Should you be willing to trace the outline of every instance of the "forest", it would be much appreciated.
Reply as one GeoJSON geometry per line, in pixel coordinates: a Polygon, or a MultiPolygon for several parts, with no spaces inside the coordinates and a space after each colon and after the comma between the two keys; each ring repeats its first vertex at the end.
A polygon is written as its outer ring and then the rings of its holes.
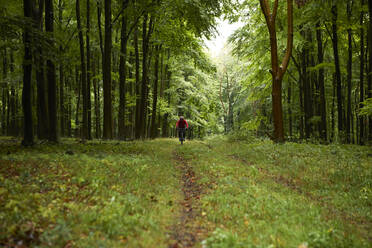
{"type": "Polygon", "coordinates": [[[194,247],[216,248],[233,247],[371,247],[372,205],[372,1],[366,0],[59,0],[28,0],[18,1],[0,0],[0,247],[166,247],[171,248],[194,247]],[[240,25],[230,32],[221,49],[210,47],[208,43],[222,35],[221,22],[240,25]],[[188,123],[185,144],[178,142],[179,130],[175,124],[183,115],[188,123]]]}

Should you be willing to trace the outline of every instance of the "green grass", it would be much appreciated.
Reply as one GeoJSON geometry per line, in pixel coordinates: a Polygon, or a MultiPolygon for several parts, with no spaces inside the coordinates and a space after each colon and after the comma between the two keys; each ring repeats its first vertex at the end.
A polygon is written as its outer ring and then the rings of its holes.
{"type": "Polygon", "coordinates": [[[175,152],[187,159],[195,172],[199,184],[203,186],[200,202],[202,214],[195,221],[210,232],[198,246],[211,248],[248,247],[372,247],[372,165],[371,148],[358,146],[297,144],[291,143],[276,145],[269,141],[233,142],[221,137],[202,141],[188,141],[181,147],[176,140],[165,139],[142,142],[90,142],[86,144],[77,143],[72,140],[65,140],[59,145],[39,145],[33,148],[21,148],[19,144],[4,140],[0,144],[0,244],[22,242],[27,246],[38,247],[63,247],[67,245],[74,247],[168,247],[172,225],[176,223],[181,209],[178,203],[182,198],[179,170],[174,159],[175,152]]]}
{"type": "Polygon", "coordinates": [[[258,141],[253,143],[231,142],[221,139],[211,139],[205,145],[190,147],[186,150],[186,154],[194,154],[194,165],[203,182],[211,188],[201,200],[207,217],[206,225],[214,226],[215,231],[203,243],[208,247],[302,247],[360,247],[371,247],[372,211],[372,158],[367,156],[371,152],[370,148],[355,146],[327,146],[287,143],[283,145],[276,145],[269,141],[258,141]]]}
{"type": "Polygon", "coordinates": [[[30,149],[21,149],[16,146],[2,147],[0,174],[0,240],[10,242],[26,241],[30,245],[42,247],[63,247],[68,244],[78,247],[143,247],[166,246],[167,238],[164,234],[172,223],[178,206],[172,202],[179,197],[178,173],[170,162],[171,155],[168,150],[173,142],[164,140],[159,142],[123,143],[113,142],[85,144],[65,143],[61,145],[43,145],[30,149]],[[65,151],[73,151],[74,155],[68,155],[65,151]]]}

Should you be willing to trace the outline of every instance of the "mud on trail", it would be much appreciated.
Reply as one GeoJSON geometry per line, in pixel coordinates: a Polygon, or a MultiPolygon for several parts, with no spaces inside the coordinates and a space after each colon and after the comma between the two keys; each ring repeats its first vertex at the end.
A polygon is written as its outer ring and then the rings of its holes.
{"type": "Polygon", "coordinates": [[[182,206],[177,221],[171,228],[171,240],[168,248],[186,248],[193,247],[205,236],[207,231],[199,225],[197,218],[201,216],[200,202],[199,202],[202,191],[202,187],[198,182],[192,167],[189,162],[178,153],[174,152],[174,160],[176,164],[176,168],[180,170],[182,175],[180,179],[181,181],[183,195],[183,199],[178,203],[182,206]]]}

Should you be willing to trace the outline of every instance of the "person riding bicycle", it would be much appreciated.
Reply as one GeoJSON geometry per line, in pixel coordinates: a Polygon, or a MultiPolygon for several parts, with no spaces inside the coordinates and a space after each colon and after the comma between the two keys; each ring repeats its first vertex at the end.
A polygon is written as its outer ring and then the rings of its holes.
{"type": "Polygon", "coordinates": [[[181,117],[180,115],[180,119],[177,121],[176,125],[177,131],[178,129],[179,138],[182,144],[185,139],[185,132],[186,130],[189,126],[187,122],[182,115],[181,117]]]}

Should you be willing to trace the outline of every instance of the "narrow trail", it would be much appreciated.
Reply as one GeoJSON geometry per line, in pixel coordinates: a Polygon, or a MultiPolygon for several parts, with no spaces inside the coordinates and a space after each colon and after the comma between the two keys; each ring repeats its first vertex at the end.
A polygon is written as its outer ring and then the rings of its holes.
{"type": "Polygon", "coordinates": [[[199,216],[201,216],[201,212],[199,204],[200,196],[202,192],[202,188],[198,182],[192,167],[188,161],[177,153],[175,151],[173,155],[177,167],[182,173],[181,179],[183,198],[179,203],[181,206],[181,210],[178,218],[175,224],[170,228],[172,229],[171,236],[171,241],[168,247],[171,248],[185,248],[194,247],[195,244],[200,241],[206,232],[198,223],[196,219],[199,216]]]}

